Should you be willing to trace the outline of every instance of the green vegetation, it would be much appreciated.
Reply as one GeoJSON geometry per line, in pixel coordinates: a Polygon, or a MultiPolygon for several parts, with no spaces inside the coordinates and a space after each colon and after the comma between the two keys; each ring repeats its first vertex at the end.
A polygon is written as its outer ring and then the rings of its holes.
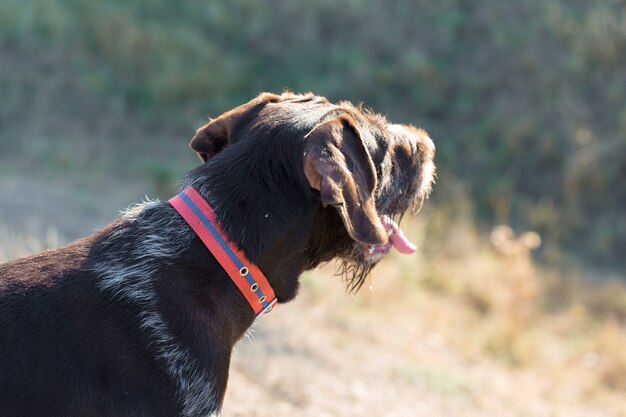
{"type": "Polygon", "coordinates": [[[313,91],[332,100],[361,101],[397,122],[413,123],[426,129],[437,142],[438,185],[424,212],[404,228],[421,249],[415,256],[391,256],[377,267],[365,287],[351,302],[329,270],[304,276],[302,296],[259,325],[255,344],[240,344],[226,406],[237,415],[364,415],[460,415],[623,415],[626,384],[626,285],[623,280],[626,256],[626,102],[626,3],[622,0],[543,0],[337,1],[59,0],[0,0],[0,188],[12,198],[0,199],[0,262],[59,245],[106,224],[122,206],[147,195],[166,197],[173,193],[175,180],[198,161],[185,144],[201,123],[263,91],[313,91]],[[536,230],[543,239],[538,252],[535,241],[521,231],[536,230]],[[270,398],[278,406],[260,410],[257,404],[270,398]]]}
{"type": "MultiPolygon", "coordinates": [[[[626,17],[623,0],[520,0],[515,2],[446,0],[385,2],[360,0],[303,2],[281,1],[173,1],[0,0],[0,153],[22,154],[44,163],[66,167],[76,158],[53,145],[61,138],[92,136],[83,153],[107,151],[97,140],[123,143],[131,138],[143,144],[188,137],[207,115],[216,115],[262,91],[312,91],[330,98],[361,101],[396,120],[426,127],[437,143],[440,184],[432,198],[443,211],[454,205],[459,187],[469,198],[468,210],[485,226],[502,222],[538,231],[545,240],[541,255],[548,261],[559,257],[563,249],[604,265],[625,266],[626,241],[626,188],[620,183],[626,174],[626,17]]],[[[161,190],[170,172],[160,161],[146,169],[161,190]]]]}

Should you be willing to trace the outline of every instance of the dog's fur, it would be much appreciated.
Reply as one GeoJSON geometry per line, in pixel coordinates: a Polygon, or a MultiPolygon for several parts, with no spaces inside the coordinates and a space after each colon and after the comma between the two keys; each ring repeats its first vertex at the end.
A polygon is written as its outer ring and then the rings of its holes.
{"type": "MultiPolygon", "coordinates": [[[[219,412],[224,394],[232,348],[253,322],[253,313],[233,283],[190,228],[168,203],[148,202],[133,207],[100,232],[61,248],[0,265],[0,414],[8,416],[112,416],[208,416],[219,412]]],[[[368,258],[363,245],[385,243],[386,237],[379,215],[399,215],[420,204],[430,191],[433,174],[434,145],[423,131],[409,126],[391,125],[382,117],[345,102],[336,105],[314,95],[264,94],[200,127],[190,146],[207,162],[187,175],[181,185],[193,185],[214,208],[226,233],[267,276],[281,303],[296,297],[299,274],[333,258],[340,258],[349,277],[349,287],[356,290],[380,257],[368,258]]]]}

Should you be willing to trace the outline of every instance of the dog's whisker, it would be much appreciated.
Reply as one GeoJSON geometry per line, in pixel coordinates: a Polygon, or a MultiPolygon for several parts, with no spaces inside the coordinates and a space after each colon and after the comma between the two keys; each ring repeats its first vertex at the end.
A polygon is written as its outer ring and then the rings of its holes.
{"type": "Polygon", "coordinates": [[[255,335],[255,324],[254,324],[249,328],[248,328],[244,335],[245,338],[251,343],[253,342],[255,335]]]}

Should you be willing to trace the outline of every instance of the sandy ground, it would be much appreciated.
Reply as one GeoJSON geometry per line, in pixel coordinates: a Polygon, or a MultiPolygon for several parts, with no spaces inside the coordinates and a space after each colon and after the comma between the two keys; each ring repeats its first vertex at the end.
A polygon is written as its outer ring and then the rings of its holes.
{"type": "MultiPolygon", "coordinates": [[[[304,277],[301,293],[296,301],[278,308],[258,322],[251,334],[237,345],[233,358],[231,375],[222,415],[226,417],[339,416],[520,416],[609,417],[626,416],[626,402],[618,395],[588,398],[577,382],[588,377],[583,365],[577,364],[561,376],[545,376],[540,369],[516,369],[486,358],[468,359],[438,331],[444,320],[453,320],[452,325],[463,326],[462,317],[443,318],[432,315],[432,304],[438,302],[430,294],[417,291],[397,277],[396,262],[413,262],[419,268],[418,259],[391,257],[378,267],[373,276],[373,290],[366,289],[356,296],[345,295],[340,278],[332,277],[331,267],[304,277]],[[413,291],[414,297],[398,296],[413,291]]],[[[120,209],[144,195],[141,184],[116,185],[114,193],[104,184],[82,189],[61,181],[46,183],[40,179],[5,176],[0,177],[0,261],[12,258],[83,236],[108,223],[120,209]]]]}

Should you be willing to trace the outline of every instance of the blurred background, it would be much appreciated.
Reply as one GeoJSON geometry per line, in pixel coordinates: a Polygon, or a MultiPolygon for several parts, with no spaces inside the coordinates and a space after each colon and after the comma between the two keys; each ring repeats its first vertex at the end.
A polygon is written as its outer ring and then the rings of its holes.
{"type": "Polygon", "coordinates": [[[332,265],[303,277],[302,295],[258,324],[252,341],[244,340],[237,347],[223,416],[626,416],[626,184],[626,0],[499,0],[319,1],[0,0],[0,262],[83,237],[111,221],[121,208],[147,197],[164,199],[176,191],[176,180],[200,161],[186,146],[197,126],[263,91],[312,91],[333,100],[359,101],[396,121],[426,128],[437,145],[438,182],[425,208],[404,227],[421,248],[416,256],[390,256],[378,267],[359,295],[346,294],[332,265]]]}

